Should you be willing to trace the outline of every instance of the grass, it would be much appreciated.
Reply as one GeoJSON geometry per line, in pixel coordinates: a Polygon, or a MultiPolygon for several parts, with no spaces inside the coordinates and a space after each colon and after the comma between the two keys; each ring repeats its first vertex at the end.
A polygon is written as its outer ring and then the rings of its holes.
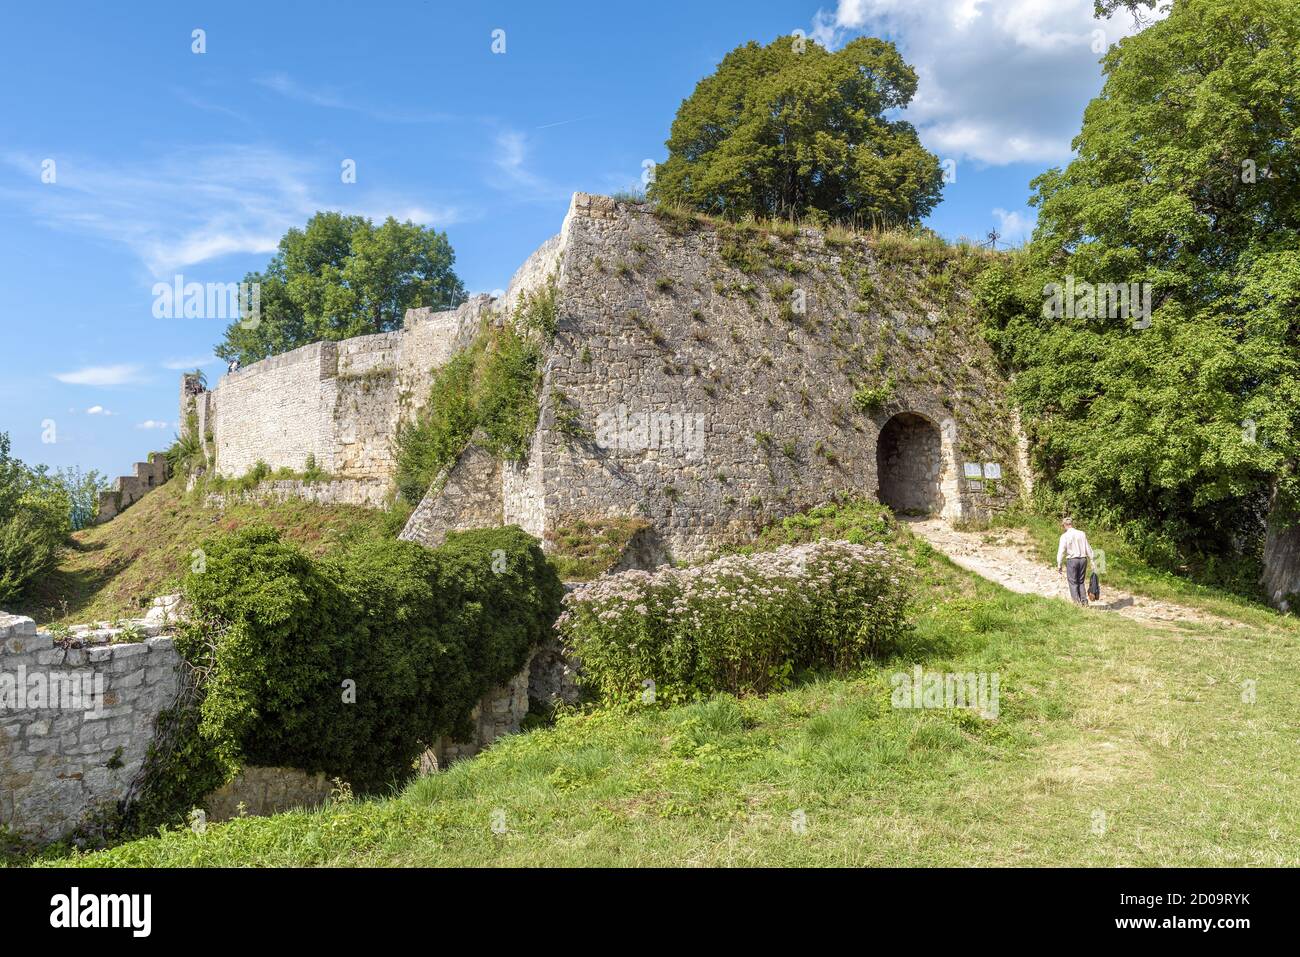
{"type": "Polygon", "coordinates": [[[111,521],[73,534],[58,567],[38,583],[20,605],[5,610],[32,616],[41,624],[91,622],[139,615],[153,597],[175,591],[179,580],[190,565],[192,552],[205,538],[260,521],[283,530],[286,536],[317,557],[347,538],[360,535],[395,535],[404,513],[399,510],[391,513],[353,506],[325,506],[298,500],[257,504],[234,504],[223,509],[207,508],[199,494],[186,494],[183,479],[175,479],[150,492],[111,521]]]}
{"type": "MultiPolygon", "coordinates": [[[[417,781],[389,799],[336,803],[317,810],[210,825],[204,835],[175,830],[96,854],[56,858],[53,863],[104,866],[566,865],[957,866],[1024,865],[1177,866],[1271,866],[1300,864],[1300,807],[1292,800],[1299,757],[1300,696],[1294,695],[1299,627],[1288,618],[1226,632],[1201,623],[1153,629],[1112,614],[1004,590],[960,570],[917,540],[906,545],[913,567],[915,630],[893,657],[844,680],[812,680],[784,694],[741,700],[725,696],[675,709],[650,706],[563,714],[553,727],[506,738],[477,758],[417,781]],[[890,706],[890,676],[920,663],[930,671],[999,673],[1002,700],[996,722],[957,710],[904,710],[890,706]],[[1242,681],[1256,681],[1255,703],[1243,701],[1242,681]]],[[[872,524],[868,511],[851,505],[772,532],[773,538],[806,538],[872,524]]]]}

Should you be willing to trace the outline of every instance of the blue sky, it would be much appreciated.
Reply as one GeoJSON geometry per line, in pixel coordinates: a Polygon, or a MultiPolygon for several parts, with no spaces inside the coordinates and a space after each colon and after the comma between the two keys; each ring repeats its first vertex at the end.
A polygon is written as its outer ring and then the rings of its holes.
{"type": "Polygon", "coordinates": [[[231,282],[264,265],[281,234],[320,208],[414,220],[446,230],[457,254],[457,272],[471,291],[500,289],[527,254],[558,229],[572,191],[610,192],[639,186],[643,160],[662,160],[668,127],[680,102],[733,46],[800,30],[833,47],[863,33],[892,39],[921,75],[919,95],[907,112],[930,150],[956,162],[957,178],[928,224],[951,239],[999,228],[1009,240],[1020,240],[1032,226],[1028,183],[1039,171],[1065,162],[1085,104],[1100,89],[1097,44],[1114,42],[1133,29],[1125,16],[1094,22],[1091,0],[719,0],[644,4],[483,2],[146,3],[48,3],[11,7],[0,40],[0,349],[0,430],[10,433],[16,455],[30,463],[94,468],[114,476],[173,439],[180,371],[202,364],[213,383],[224,368],[210,357],[225,323],[216,319],[155,319],[152,286],[159,281],[231,282]],[[342,183],[341,163],[356,163],[356,183],[342,183]],[[194,29],[205,30],[206,53],[192,52],[194,29]],[[493,53],[493,30],[504,30],[505,53],[493,53]]]}

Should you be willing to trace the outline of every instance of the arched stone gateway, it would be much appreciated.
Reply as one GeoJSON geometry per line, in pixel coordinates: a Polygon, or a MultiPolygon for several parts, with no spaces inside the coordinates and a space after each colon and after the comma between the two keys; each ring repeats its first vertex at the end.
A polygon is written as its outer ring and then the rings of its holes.
{"type": "Polygon", "coordinates": [[[942,481],[944,474],[944,443],[940,428],[928,418],[912,412],[901,412],[891,417],[885,424],[878,437],[876,453],[879,500],[900,513],[938,514],[946,512],[942,481]]]}

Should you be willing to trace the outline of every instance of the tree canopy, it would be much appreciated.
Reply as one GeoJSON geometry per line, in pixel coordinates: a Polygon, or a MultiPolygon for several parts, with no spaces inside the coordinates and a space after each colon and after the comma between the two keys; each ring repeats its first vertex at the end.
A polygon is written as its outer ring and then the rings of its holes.
{"type": "Polygon", "coordinates": [[[886,118],[886,112],[906,106],[916,91],[917,77],[891,43],[875,38],[857,38],[834,53],[803,37],[782,37],[763,47],[753,41],[733,50],[681,105],[666,143],[670,157],[656,168],[651,197],[718,215],[794,218],[808,216],[865,225],[913,224],[929,213],[941,198],[942,171],[936,157],[922,147],[914,128],[905,121],[886,118]]]}
{"type": "Polygon", "coordinates": [[[1300,20],[1272,0],[1180,0],[1165,19],[1112,47],[1104,58],[1105,86],[1086,111],[1073,162],[1033,181],[1039,223],[1018,271],[1004,268],[981,283],[996,343],[1013,368],[1041,469],[1074,509],[1105,515],[1174,560],[1257,549],[1267,501],[1288,508],[1298,500],[1294,469],[1300,413],[1300,366],[1297,351],[1300,298],[1300,143],[1300,20]],[[1150,317],[1061,318],[1043,308],[1048,288],[1067,283],[1150,284],[1150,317]]]}
{"type": "Polygon", "coordinates": [[[249,363],[320,340],[337,340],[400,328],[406,308],[417,307],[451,308],[465,300],[465,290],[452,268],[455,256],[445,233],[409,222],[401,223],[390,217],[377,227],[368,218],[320,211],[301,229],[288,230],[266,270],[246,275],[244,282],[260,284],[260,310],[255,322],[245,317],[231,324],[215,351],[219,357],[249,363]]]}

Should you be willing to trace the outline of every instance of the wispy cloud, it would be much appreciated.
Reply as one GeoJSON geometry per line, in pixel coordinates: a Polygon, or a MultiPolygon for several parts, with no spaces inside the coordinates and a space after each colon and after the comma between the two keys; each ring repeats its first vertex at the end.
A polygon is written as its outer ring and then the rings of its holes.
{"type": "Polygon", "coordinates": [[[129,165],[110,165],[77,157],[60,159],[56,184],[39,183],[40,159],[11,152],[0,156],[6,164],[29,175],[26,185],[0,187],[0,195],[27,205],[35,219],[53,227],[125,245],[139,258],[154,278],[171,276],[183,268],[231,254],[270,254],[288,228],[301,225],[319,209],[335,209],[381,219],[389,215],[443,228],[465,216],[456,205],[427,206],[393,193],[366,190],[343,204],[320,195],[321,184],[338,181],[338,169],[319,157],[304,159],[265,147],[235,145],[172,151],[160,159],[129,165]]]}
{"type": "Polygon", "coordinates": [[[1015,211],[1010,211],[1000,208],[994,208],[992,212],[999,222],[998,230],[1003,240],[1010,244],[1017,244],[1025,242],[1031,237],[1036,221],[1036,215],[1032,213],[1023,213],[1015,211]]]}
{"type": "Polygon", "coordinates": [[[581,122],[596,118],[593,116],[586,116],[549,123],[536,126],[535,129],[542,130],[567,125],[574,123],[581,122]]]}
{"type": "Polygon", "coordinates": [[[105,408],[101,405],[95,405],[86,409],[85,412],[88,415],[96,415],[111,416],[113,413],[105,408]]]}
{"type": "Polygon", "coordinates": [[[54,378],[65,384],[96,386],[111,386],[138,383],[141,379],[141,370],[139,366],[127,364],[90,366],[69,372],[53,374],[54,378]]]}
{"type": "Polygon", "coordinates": [[[492,149],[491,161],[495,175],[488,180],[493,187],[516,194],[519,198],[543,201],[567,197],[570,191],[537,173],[530,164],[531,143],[527,135],[521,131],[506,129],[496,135],[492,149]]]}
{"type": "Polygon", "coordinates": [[[170,423],[163,421],[150,419],[136,424],[135,428],[147,430],[157,430],[166,429],[170,423]]]}
{"type": "Polygon", "coordinates": [[[212,113],[227,116],[242,123],[247,123],[251,122],[248,116],[230,107],[201,98],[182,88],[176,88],[172,91],[180,101],[193,108],[212,113]]]}
{"type": "Polygon", "coordinates": [[[163,368],[173,371],[187,371],[207,365],[214,364],[219,361],[215,356],[207,355],[202,357],[171,359],[167,360],[162,363],[163,368]]]}
{"type": "Polygon", "coordinates": [[[1094,19],[1093,0],[841,0],[833,10],[818,10],[808,34],[830,48],[862,33],[891,38],[918,74],[918,91],[905,116],[916,125],[926,146],[944,158],[962,158],[996,166],[1015,162],[1058,163],[1068,160],[1086,101],[1101,87],[1100,50],[1139,29],[1127,13],[1118,13],[1105,20],[1094,19]]]}
{"type": "Polygon", "coordinates": [[[357,113],[385,122],[411,124],[447,122],[456,118],[453,114],[442,112],[396,110],[386,107],[376,107],[327,87],[309,87],[280,72],[254,79],[256,84],[285,98],[323,108],[357,113]]]}

